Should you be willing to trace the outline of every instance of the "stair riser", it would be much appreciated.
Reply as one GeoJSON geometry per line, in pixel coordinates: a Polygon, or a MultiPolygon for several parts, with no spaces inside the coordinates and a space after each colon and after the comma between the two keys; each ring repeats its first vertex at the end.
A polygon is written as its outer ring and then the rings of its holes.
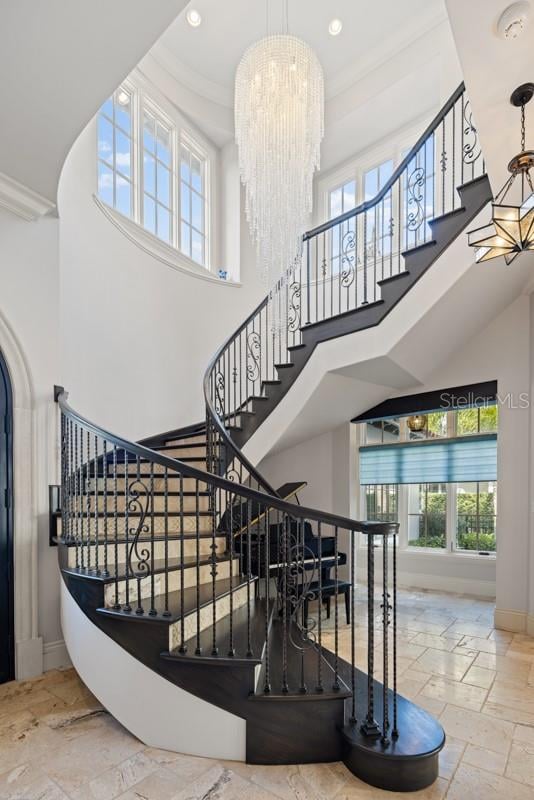
{"type": "MultiPolygon", "coordinates": [[[[179,514],[181,510],[190,515],[195,513],[197,509],[197,498],[192,495],[183,495],[182,498],[173,495],[167,497],[167,510],[170,515],[174,515],[179,514]]],[[[115,504],[114,496],[108,494],[107,498],[101,495],[97,497],[97,507],[99,512],[103,512],[107,509],[108,515],[113,515],[115,504]]],[[[166,504],[164,495],[155,495],[150,501],[150,507],[154,512],[164,513],[166,504]]],[[[198,500],[198,511],[204,512],[209,510],[209,497],[205,495],[199,495],[198,500]]],[[[124,512],[128,504],[128,500],[124,494],[117,496],[117,512],[120,514],[124,512]]],[[[94,495],[89,495],[89,510],[94,513],[95,503],[95,499],[94,495]]],[[[82,497],[82,508],[85,512],[87,508],[87,497],[82,497]]]]}
{"type": "MultiPolygon", "coordinates": [[[[134,516],[130,514],[126,525],[126,517],[122,515],[117,516],[117,524],[115,530],[115,518],[111,515],[98,517],[98,526],[93,515],[88,522],[86,517],[78,519],[78,528],[76,528],[76,519],[72,520],[71,526],[67,528],[75,539],[86,539],[90,537],[95,537],[98,529],[98,538],[103,539],[107,521],[107,532],[110,540],[114,537],[116,529],[118,537],[123,537],[126,533],[126,528],[134,537],[141,520],[140,515],[134,516]]],[[[153,526],[151,517],[149,512],[143,521],[146,528],[143,532],[144,537],[150,536],[153,530],[154,536],[164,536],[166,532],[170,534],[187,533],[197,533],[197,526],[200,533],[212,533],[212,518],[208,516],[199,516],[197,525],[197,519],[195,514],[185,515],[169,515],[166,522],[165,517],[154,517],[153,526]]],[[[61,524],[58,531],[61,532],[61,524]]]]}
{"type": "MultiPolygon", "coordinates": [[[[139,473],[142,478],[151,475],[165,475],[165,468],[162,464],[143,462],[139,466],[139,473]]],[[[134,478],[138,475],[137,465],[132,462],[126,468],[124,464],[117,465],[117,475],[120,476],[128,475],[134,478]]],[[[190,466],[197,470],[206,471],[206,464],[204,460],[199,461],[194,461],[190,462],[190,466]]],[[[182,461],[187,464],[189,459],[183,457],[182,461]]],[[[168,469],[168,475],[172,474],[173,470],[168,469]]],[[[179,474],[179,470],[177,467],[176,474],[179,474]]],[[[107,474],[111,475],[111,468],[107,474]]],[[[184,481],[188,477],[184,475],[184,481]]],[[[167,455],[165,452],[161,455],[167,455]]],[[[193,484],[193,489],[196,487],[193,484]]]]}
{"type": "MultiPolygon", "coordinates": [[[[197,634],[197,613],[196,611],[185,617],[184,622],[184,640],[188,640],[197,634]]],[[[169,650],[173,650],[180,647],[181,639],[181,620],[169,626],[169,650]]],[[[217,599],[215,604],[216,608],[216,620],[219,621],[230,613],[230,595],[226,595],[217,599]]],[[[200,621],[199,627],[201,631],[205,629],[213,624],[213,609],[211,604],[200,609],[199,617],[200,621]]],[[[236,610],[247,603],[247,587],[244,586],[233,592],[233,597],[232,601],[234,610],[236,610]]],[[[254,587],[251,585],[250,589],[252,598],[254,587]]]]}
{"type": "MultiPolygon", "coordinates": [[[[168,559],[178,559],[182,557],[182,544],[184,558],[195,556],[197,552],[197,544],[195,539],[187,539],[182,542],[178,540],[169,540],[167,544],[168,559]]],[[[97,560],[97,545],[86,545],[83,549],[83,555],[84,565],[95,565],[97,560]]],[[[165,544],[162,538],[154,541],[154,560],[165,559],[165,544]]],[[[212,538],[199,539],[199,555],[206,556],[211,553],[212,538]]],[[[67,560],[68,566],[73,568],[77,566],[76,548],[69,546],[67,560]]],[[[226,539],[222,537],[216,537],[215,542],[218,554],[223,555],[226,550],[226,539]]],[[[115,548],[114,544],[107,544],[107,551],[108,563],[113,564],[115,560],[115,548]]],[[[105,563],[106,546],[101,544],[98,548],[98,560],[100,567],[105,563]]],[[[127,557],[125,544],[121,542],[118,546],[119,560],[124,562],[127,557]]],[[[78,550],[78,564],[81,565],[82,553],[81,546],[78,550]]],[[[143,546],[152,547],[151,542],[143,542],[143,546]]]]}
{"type": "MultiPolygon", "coordinates": [[[[183,477],[182,481],[169,471],[169,478],[167,482],[168,490],[171,491],[196,492],[205,492],[209,490],[208,485],[201,481],[197,482],[194,478],[183,477]]],[[[117,492],[123,493],[128,490],[136,476],[135,475],[126,480],[122,477],[117,477],[116,481],[117,485],[117,492]]],[[[154,491],[159,492],[165,491],[165,479],[159,475],[154,477],[154,491]]],[[[115,491],[115,480],[111,473],[107,480],[107,489],[110,494],[115,491]]],[[[97,491],[103,491],[106,484],[106,480],[102,477],[96,479],[96,483],[97,491]]],[[[95,481],[92,477],[87,483],[87,491],[90,492],[94,491],[95,485],[95,481]]]]}
{"type": "Polygon", "coordinates": [[[155,448],[154,449],[163,455],[181,460],[186,460],[190,457],[197,458],[206,458],[206,446],[204,444],[188,447],[176,447],[169,450],[169,445],[165,445],[165,449],[155,448]]]}
{"type": "MultiPolygon", "coordinates": [[[[176,570],[168,573],[168,591],[173,592],[182,589],[182,571],[176,570]]],[[[183,570],[183,587],[186,589],[197,585],[197,572],[195,567],[183,570]]],[[[116,584],[105,585],[105,603],[106,607],[112,607],[116,601],[116,584]]],[[[151,578],[141,578],[140,585],[140,597],[142,601],[151,598],[151,578]]],[[[199,585],[210,583],[212,580],[210,564],[199,567],[198,580],[199,585]]],[[[129,599],[130,605],[135,606],[138,600],[138,581],[134,579],[129,579],[129,599]]],[[[156,574],[154,578],[154,596],[163,595],[165,590],[165,579],[163,574],[156,574]]],[[[217,565],[217,578],[221,580],[230,578],[230,562],[226,561],[217,565]]],[[[126,603],[127,580],[121,580],[118,584],[118,603],[122,605],[126,603]]],[[[233,572],[234,576],[238,575],[239,569],[238,560],[233,561],[233,572]]],[[[143,603],[144,607],[147,608],[147,603],[143,603]]]]}
{"type": "Polygon", "coordinates": [[[169,446],[174,445],[190,445],[201,444],[201,445],[206,443],[206,438],[205,434],[200,434],[195,436],[179,439],[181,438],[170,439],[165,442],[165,445],[169,446]]]}

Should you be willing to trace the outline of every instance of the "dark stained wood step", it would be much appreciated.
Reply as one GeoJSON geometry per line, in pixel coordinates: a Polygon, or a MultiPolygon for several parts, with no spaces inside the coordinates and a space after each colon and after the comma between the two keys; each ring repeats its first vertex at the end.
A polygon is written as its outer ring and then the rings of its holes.
{"type": "MultiPolygon", "coordinates": [[[[235,575],[232,581],[228,578],[215,581],[215,593],[211,583],[202,584],[184,589],[183,596],[183,613],[184,617],[212,603],[213,599],[217,600],[228,595],[233,586],[233,591],[247,586],[247,581],[235,575]],[[197,588],[198,590],[198,606],[197,603],[197,588]]],[[[97,609],[98,614],[119,619],[126,617],[141,622],[162,621],[171,624],[181,619],[182,615],[182,595],[181,591],[169,592],[168,603],[168,616],[164,615],[165,607],[165,595],[157,595],[154,601],[155,615],[144,614],[139,616],[133,611],[103,607],[97,609]]],[[[251,598],[254,593],[255,581],[251,581],[251,598]]],[[[132,604],[135,603],[135,593],[132,597],[132,604]]],[[[146,598],[143,602],[145,606],[148,605],[146,598]]]]}
{"type": "Polygon", "coordinates": [[[234,654],[230,655],[230,614],[216,622],[215,631],[218,650],[218,655],[212,655],[214,628],[210,626],[201,632],[200,642],[203,655],[199,656],[195,654],[196,644],[196,637],[186,641],[186,653],[181,653],[179,649],[168,652],[162,652],[161,657],[168,660],[211,663],[235,665],[243,665],[260,664],[264,658],[266,626],[267,617],[267,630],[270,630],[275,602],[271,599],[268,606],[266,600],[263,598],[252,601],[250,612],[250,628],[246,604],[233,611],[232,621],[234,654]]]}

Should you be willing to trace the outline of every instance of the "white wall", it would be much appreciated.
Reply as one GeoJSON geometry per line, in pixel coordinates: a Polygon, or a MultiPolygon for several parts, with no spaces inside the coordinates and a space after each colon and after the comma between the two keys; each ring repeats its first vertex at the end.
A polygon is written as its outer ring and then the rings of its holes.
{"type": "MultiPolygon", "coordinates": [[[[397,392],[402,395],[497,379],[501,398],[510,398],[500,406],[498,450],[499,507],[497,560],[461,554],[436,554],[405,552],[399,554],[399,580],[407,585],[464,591],[490,596],[496,592],[497,618],[500,624],[510,625],[516,614],[522,615],[522,625],[527,608],[534,612],[534,574],[526,556],[529,551],[529,462],[530,410],[518,408],[520,395],[530,391],[531,336],[529,296],[519,297],[486,327],[437,367],[426,383],[397,392]],[[529,574],[533,576],[529,595],[529,574]]],[[[306,479],[309,485],[302,494],[302,502],[324,510],[356,517],[362,514],[356,503],[356,444],[350,445],[350,428],[347,424],[266,458],[259,464],[273,485],[287,480],[306,479]]]]}
{"type": "MultiPolygon", "coordinates": [[[[58,272],[58,219],[53,217],[44,217],[38,221],[28,222],[0,209],[0,262],[1,268],[0,315],[7,328],[13,332],[30,384],[30,406],[28,413],[29,458],[16,472],[27,485],[23,488],[15,482],[15,558],[32,559],[30,539],[34,536],[31,527],[32,514],[37,516],[38,553],[26,579],[36,586],[35,618],[23,633],[17,632],[28,642],[42,637],[46,645],[60,640],[57,551],[48,546],[48,485],[57,482],[56,461],[56,407],[53,401],[53,386],[59,377],[58,344],[59,295],[58,272]],[[33,487],[33,499],[29,522],[21,522],[17,508],[19,495],[29,486],[33,487]]],[[[38,661],[39,655],[32,649],[32,663],[17,664],[18,673],[27,675],[36,670],[34,656],[38,661]]],[[[31,587],[15,585],[16,595],[28,603],[32,602],[31,587]]],[[[6,343],[0,335],[0,348],[4,351],[10,372],[16,367],[9,360],[6,343]]],[[[14,424],[15,441],[19,432],[16,428],[26,424],[26,419],[16,414],[14,424]]],[[[15,563],[16,581],[21,572],[20,567],[28,566],[15,563]]],[[[15,614],[32,613],[30,609],[16,609],[15,614]]],[[[17,651],[22,654],[24,643],[18,640],[17,651]]],[[[15,460],[20,456],[15,449],[15,460]]]]}
{"type": "MultiPolygon", "coordinates": [[[[204,371],[216,350],[260,300],[265,292],[258,278],[246,224],[226,235],[224,249],[236,256],[238,248],[236,237],[240,235],[241,287],[234,288],[221,282],[207,282],[174,269],[141,250],[110,222],[94,202],[96,125],[93,120],[76,143],[67,160],[60,185],[61,339],[62,381],[69,392],[72,405],[99,423],[130,438],[137,438],[201,420],[204,415],[202,384],[204,371]]],[[[232,195],[227,192],[225,198],[237,203],[238,191],[232,195]]]]}

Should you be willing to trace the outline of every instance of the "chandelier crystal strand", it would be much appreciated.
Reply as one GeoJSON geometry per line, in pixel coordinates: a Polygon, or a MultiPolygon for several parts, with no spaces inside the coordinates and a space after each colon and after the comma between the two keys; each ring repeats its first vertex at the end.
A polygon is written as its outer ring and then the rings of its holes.
{"type": "Polygon", "coordinates": [[[313,176],[320,163],[320,146],[324,133],[324,84],[322,68],[313,50],[302,40],[286,34],[266,36],[246,50],[237,69],[235,89],[235,123],[241,178],[245,188],[246,215],[256,248],[258,264],[270,294],[275,327],[279,327],[288,313],[283,302],[288,275],[300,253],[302,236],[312,211],[313,195],[313,176]],[[279,295],[275,303],[274,293],[279,295]]]}

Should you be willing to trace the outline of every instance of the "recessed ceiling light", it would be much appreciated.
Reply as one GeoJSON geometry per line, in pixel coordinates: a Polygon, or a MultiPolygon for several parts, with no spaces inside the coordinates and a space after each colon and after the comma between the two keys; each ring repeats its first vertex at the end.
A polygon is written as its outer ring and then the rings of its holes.
{"type": "Polygon", "coordinates": [[[529,19],[530,11],[530,3],[526,1],[514,3],[504,10],[497,24],[497,29],[500,36],[505,39],[512,40],[518,38],[524,31],[529,19]]]}
{"type": "Polygon", "coordinates": [[[119,105],[124,106],[128,105],[130,99],[129,95],[126,91],[122,90],[119,90],[117,97],[117,102],[118,100],[119,105]]]}
{"type": "Polygon", "coordinates": [[[331,36],[337,36],[341,32],[343,25],[342,21],[337,18],[331,20],[328,30],[331,36]]]}
{"type": "Polygon", "coordinates": [[[191,8],[186,12],[186,18],[189,24],[193,27],[197,27],[202,23],[202,18],[199,12],[195,9],[191,8]]]}

